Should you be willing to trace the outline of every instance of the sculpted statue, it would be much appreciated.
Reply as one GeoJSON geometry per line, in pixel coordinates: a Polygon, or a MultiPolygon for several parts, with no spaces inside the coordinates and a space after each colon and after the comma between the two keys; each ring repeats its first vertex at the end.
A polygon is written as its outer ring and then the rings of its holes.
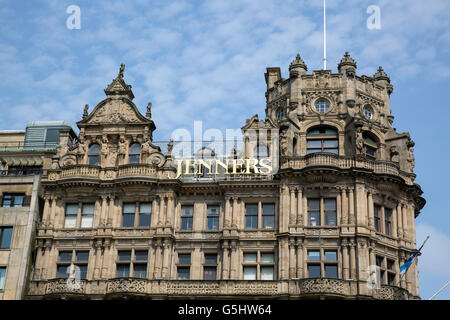
{"type": "Polygon", "coordinates": [[[174,143],[172,139],[171,139],[169,143],[168,144],[168,155],[171,155],[172,153],[174,143]]]}
{"type": "Polygon", "coordinates": [[[102,155],[106,157],[108,153],[108,141],[106,137],[102,139],[101,151],[102,155]]]}
{"type": "Polygon", "coordinates": [[[124,64],[121,64],[118,77],[121,79],[123,79],[124,74],[125,66],[124,64]]]}
{"type": "Polygon", "coordinates": [[[363,152],[363,137],[362,130],[359,126],[356,131],[356,148],[357,154],[362,154],[363,152]]]}
{"type": "Polygon", "coordinates": [[[413,152],[414,152],[414,148],[409,148],[408,152],[408,156],[407,160],[409,165],[410,171],[412,172],[415,166],[415,158],[413,152]]]}
{"type": "Polygon", "coordinates": [[[280,137],[281,137],[280,141],[280,145],[281,155],[283,156],[287,156],[288,154],[288,146],[287,135],[287,131],[285,130],[284,129],[281,133],[280,137]]]}
{"type": "Polygon", "coordinates": [[[392,162],[399,162],[398,156],[399,154],[397,150],[397,147],[396,146],[392,146],[390,149],[390,157],[392,162]]]}
{"type": "Polygon", "coordinates": [[[119,141],[119,155],[122,156],[122,155],[125,156],[127,152],[126,147],[126,143],[124,138],[122,136],[119,141]]]}
{"type": "Polygon", "coordinates": [[[87,103],[84,108],[83,117],[84,120],[88,115],[88,112],[89,106],[87,103]]]}
{"type": "Polygon", "coordinates": [[[150,101],[147,106],[146,118],[147,117],[149,120],[151,117],[151,112],[152,104],[150,101]]]}

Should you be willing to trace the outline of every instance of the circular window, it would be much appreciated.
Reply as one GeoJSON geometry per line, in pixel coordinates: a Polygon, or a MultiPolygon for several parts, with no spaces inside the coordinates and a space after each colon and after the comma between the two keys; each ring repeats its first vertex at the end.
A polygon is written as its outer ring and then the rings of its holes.
{"type": "Polygon", "coordinates": [[[372,119],[373,117],[373,110],[370,106],[366,105],[365,107],[364,105],[363,112],[364,116],[368,119],[372,119]]]}
{"type": "Polygon", "coordinates": [[[323,113],[327,111],[330,107],[330,103],[326,100],[320,100],[316,102],[315,107],[316,111],[323,113]]]}

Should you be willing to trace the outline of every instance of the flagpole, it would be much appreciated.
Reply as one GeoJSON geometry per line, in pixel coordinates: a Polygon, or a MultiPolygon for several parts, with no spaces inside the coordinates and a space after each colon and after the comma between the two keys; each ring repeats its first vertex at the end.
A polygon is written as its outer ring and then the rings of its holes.
{"type": "Polygon", "coordinates": [[[431,300],[435,297],[450,284],[450,281],[448,282],[440,289],[431,297],[427,300],[431,300]]]}
{"type": "MultiPolygon", "coordinates": [[[[409,269],[409,266],[408,266],[405,272],[406,273],[403,273],[400,279],[397,284],[398,287],[409,269]]],[[[430,235],[428,235],[426,239],[425,239],[423,243],[420,247],[419,250],[421,250],[427,241],[430,237],[430,235]]],[[[411,262],[411,264],[414,262],[418,255],[416,255],[411,262]]],[[[405,263],[407,261],[406,259],[405,263]]],[[[420,251],[419,252],[420,254],[420,251]]]]}
{"type": "Polygon", "coordinates": [[[327,61],[326,53],[327,49],[326,36],[326,0],[324,0],[324,60],[323,58],[324,65],[324,69],[325,71],[327,69],[327,65],[326,61],[327,61]]]}

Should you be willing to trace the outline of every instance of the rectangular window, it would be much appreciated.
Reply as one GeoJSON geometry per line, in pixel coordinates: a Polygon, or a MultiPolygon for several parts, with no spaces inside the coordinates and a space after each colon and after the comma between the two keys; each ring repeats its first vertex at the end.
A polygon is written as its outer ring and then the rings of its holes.
{"type": "Polygon", "coordinates": [[[385,224],[385,234],[390,235],[391,235],[392,216],[392,210],[390,209],[385,208],[384,212],[385,224]]]}
{"type": "Polygon", "coordinates": [[[243,258],[243,270],[244,280],[274,280],[274,252],[257,252],[255,253],[251,252],[249,253],[244,253],[243,258]]]}
{"type": "Polygon", "coordinates": [[[381,207],[378,205],[374,205],[374,223],[375,229],[377,232],[381,232],[380,227],[380,219],[381,207]]]}
{"type": "Polygon", "coordinates": [[[308,261],[320,261],[320,251],[312,250],[310,251],[309,249],[308,254],[308,261]]]}
{"type": "Polygon", "coordinates": [[[72,251],[60,251],[59,254],[59,262],[71,262],[72,260],[72,251]]]}
{"type": "Polygon", "coordinates": [[[94,209],[95,207],[93,203],[91,204],[83,204],[82,208],[81,219],[81,227],[84,228],[90,228],[93,226],[94,214],[94,209]]]}
{"type": "Polygon", "coordinates": [[[185,230],[187,231],[192,230],[193,222],[193,206],[182,206],[181,209],[182,210],[181,215],[181,230],[185,230]]]}
{"type": "Polygon", "coordinates": [[[245,227],[248,229],[257,229],[258,227],[258,205],[256,204],[246,204],[245,207],[245,220],[246,222],[245,227]]]}
{"type": "Polygon", "coordinates": [[[203,280],[216,280],[216,267],[209,266],[207,267],[205,266],[203,270],[204,272],[203,280]]]}
{"type": "Polygon", "coordinates": [[[320,199],[308,199],[308,225],[311,226],[320,226],[320,199]]]}
{"type": "Polygon", "coordinates": [[[264,263],[274,263],[274,254],[272,253],[261,253],[261,262],[264,263]]]}
{"type": "Polygon", "coordinates": [[[243,268],[244,274],[244,280],[256,280],[257,272],[257,268],[256,266],[252,267],[248,266],[246,266],[243,268]]]}
{"type": "Polygon", "coordinates": [[[191,262],[191,255],[189,254],[178,254],[178,264],[190,264],[191,262]]]}
{"type": "Polygon", "coordinates": [[[205,264],[212,265],[216,265],[217,263],[217,254],[205,254],[205,264]]]}
{"type": "Polygon", "coordinates": [[[395,261],[393,260],[387,259],[387,269],[393,271],[394,271],[394,267],[395,261]]]}
{"type": "Polygon", "coordinates": [[[382,267],[383,257],[377,256],[376,257],[376,264],[378,267],[382,267]]]}
{"type": "Polygon", "coordinates": [[[257,261],[257,253],[244,253],[244,263],[256,263],[257,261]]]}
{"type": "Polygon", "coordinates": [[[274,228],[275,209],[275,205],[273,204],[262,204],[262,222],[263,226],[262,227],[263,229],[270,228],[274,228]]]}
{"type": "Polygon", "coordinates": [[[76,267],[78,267],[80,272],[80,278],[82,279],[86,279],[87,277],[87,271],[89,256],[89,251],[76,251],[76,267]]]}
{"type": "Polygon", "coordinates": [[[127,250],[128,251],[118,251],[118,257],[119,261],[131,261],[131,251],[127,250]]]}
{"type": "Polygon", "coordinates": [[[147,261],[148,259],[148,251],[135,251],[135,260],[138,261],[147,261]]]}
{"type": "Polygon", "coordinates": [[[134,277],[139,278],[146,278],[147,276],[147,264],[141,263],[139,264],[134,264],[134,277]]]}
{"type": "Polygon", "coordinates": [[[388,273],[388,284],[391,285],[396,285],[395,278],[395,274],[391,273],[388,273]]]}
{"type": "Polygon", "coordinates": [[[6,273],[6,267],[0,267],[0,290],[3,290],[5,285],[6,273]]]}
{"type": "Polygon", "coordinates": [[[57,268],[57,277],[60,278],[68,278],[70,271],[70,265],[66,265],[68,264],[64,265],[58,265],[57,268]]]}
{"type": "Polygon", "coordinates": [[[76,261],[79,262],[87,262],[89,259],[89,251],[77,251],[76,254],[76,261]]]}
{"type": "Polygon", "coordinates": [[[335,261],[339,260],[337,258],[337,252],[335,251],[327,251],[323,252],[325,253],[325,261],[335,261]]]}
{"type": "Polygon", "coordinates": [[[117,264],[117,276],[118,278],[122,278],[124,277],[126,278],[130,276],[130,264],[117,264]]]}
{"type": "Polygon", "coordinates": [[[122,225],[124,227],[134,227],[134,221],[136,205],[135,203],[124,203],[123,206],[122,225]]]}
{"type": "Polygon", "coordinates": [[[78,211],[78,204],[68,204],[66,205],[65,216],[65,222],[64,227],[67,228],[76,228],[77,217],[78,211]]]}
{"type": "Polygon", "coordinates": [[[328,278],[337,278],[338,276],[338,270],[337,265],[325,265],[325,277],[328,278]]]}
{"type": "Polygon", "coordinates": [[[189,280],[190,278],[190,267],[178,267],[177,270],[177,279],[180,280],[189,280]]]}
{"type": "Polygon", "coordinates": [[[22,207],[24,202],[25,194],[3,194],[2,201],[2,207],[22,207]]]}
{"type": "Polygon", "coordinates": [[[337,251],[327,250],[325,251],[324,252],[325,260],[325,264],[324,269],[326,278],[337,278],[338,276],[337,255],[337,251]],[[335,263],[329,263],[331,262],[337,262],[335,263]]]}
{"type": "Polygon", "coordinates": [[[325,225],[330,226],[336,226],[337,224],[337,216],[336,203],[336,199],[332,198],[328,198],[330,199],[324,199],[324,213],[325,225]]]}
{"type": "Polygon", "coordinates": [[[274,280],[274,270],[273,266],[264,266],[263,268],[262,266],[260,270],[261,274],[261,280],[274,280]]]}
{"type": "Polygon", "coordinates": [[[151,224],[152,203],[140,203],[139,214],[139,227],[149,227],[151,224]]]}
{"type": "Polygon", "coordinates": [[[311,278],[320,278],[321,273],[320,270],[320,265],[308,265],[308,277],[311,278]]]}
{"type": "Polygon", "coordinates": [[[12,240],[13,232],[13,227],[1,227],[0,230],[0,249],[10,249],[11,244],[12,240]]]}
{"type": "Polygon", "coordinates": [[[209,205],[207,208],[208,213],[207,214],[207,230],[214,230],[214,231],[219,229],[219,206],[215,205],[209,205]]]}

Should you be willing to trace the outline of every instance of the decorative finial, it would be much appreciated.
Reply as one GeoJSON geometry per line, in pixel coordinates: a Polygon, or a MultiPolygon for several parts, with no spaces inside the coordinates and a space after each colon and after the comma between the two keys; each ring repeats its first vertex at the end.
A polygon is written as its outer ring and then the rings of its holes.
{"type": "Polygon", "coordinates": [[[123,79],[123,74],[125,69],[125,65],[123,64],[121,64],[118,76],[118,78],[123,79]]]}
{"type": "Polygon", "coordinates": [[[168,144],[168,150],[167,155],[170,156],[171,156],[173,148],[174,143],[173,139],[170,139],[170,142],[168,144]]]}
{"type": "Polygon", "coordinates": [[[88,116],[89,105],[87,103],[84,108],[83,117],[83,119],[87,118],[88,116]]]}
{"type": "Polygon", "coordinates": [[[373,77],[376,80],[386,80],[389,84],[390,82],[390,80],[388,76],[381,66],[379,66],[377,72],[373,77]]]}
{"type": "Polygon", "coordinates": [[[151,117],[151,110],[152,104],[150,101],[147,106],[146,118],[147,117],[149,120],[151,117]]]}
{"type": "Polygon", "coordinates": [[[300,75],[298,74],[305,74],[307,70],[307,67],[305,63],[302,59],[299,53],[296,56],[295,60],[292,61],[289,66],[290,76],[295,77],[300,75]]]}

